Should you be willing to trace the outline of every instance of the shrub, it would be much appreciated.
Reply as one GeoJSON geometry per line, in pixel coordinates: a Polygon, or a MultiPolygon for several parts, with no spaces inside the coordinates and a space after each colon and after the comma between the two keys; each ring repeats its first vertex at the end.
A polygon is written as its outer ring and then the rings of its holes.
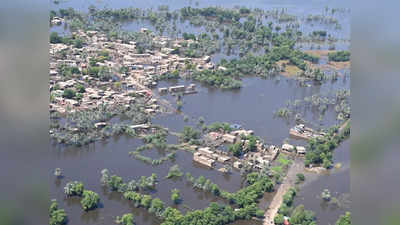
{"type": "Polygon", "coordinates": [[[304,181],[305,179],[305,178],[304,174],[300,173],[296,174],[297,179],[296,183],[299,183],[304,181]]]}
{"type": "Polygon", "coordinates": [[[116,219],[116,221],[118,224],[127,225],[133,225],[135,224],[134,217],[132,213],[126,213],[128,214],[124,214],[120,219],[119,215],[116,219]]]}
{"type": "Polygon", "coordinates": [[[336,52],[328,53],[328,57],[329,61],[333,61],[340,62],[349,61],[350,59],[350,52],[348,51],[338,51],[336,52]]]}
{"type": "Polygon", "coordinates": [[[81,201],[82,208],[86,211],[97,208],[100,201],[99,195],[96,193],[92,191],[88,190],[84,190],[83,195],[83,197],[81,201]]]}
{"type": "Polygon", "coordinates": [[[67,196],[76,196],[74,195],[81,196],[83,194],[84,190],[84,186],[82,182],[75,181],[73,182],[68,182],[64,188],[64,191],[67,196]]]}
{"type": "Polygon", "coordinates": [[[63,225],[67,223],[67,216],[64,209],[58,209],[58,204],[56,200],[52,200],[52,202],[50,206],[49,213],[50,218],[49,221],[49,225],[63,225]]]}
{"type": "Polygon", "coordinates": [[[170,192],[172,192],[171,196],[171,200],[176,204],[179,204],[181,200],[180,193],[181,192],[177,189],[174,189],[170,192]]]}
{"type": "Polygon", "coordinates": [[[168,179],[175,177],[179,177],[183,176],[183,171],[182,173],[178,165],[175,165],[171,167],[169,171],[167,176],[165,177],[168,179]]]}
{"type": "Polygon", "coordinates": [[[65,98],[72,99],[76,96],[76,92],[74,90],[70,89],[65,89],[62,96],[65,98]]]}

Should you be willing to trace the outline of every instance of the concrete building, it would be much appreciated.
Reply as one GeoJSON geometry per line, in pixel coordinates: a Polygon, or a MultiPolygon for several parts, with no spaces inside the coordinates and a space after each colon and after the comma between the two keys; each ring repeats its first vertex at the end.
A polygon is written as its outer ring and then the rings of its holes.
{"type": "Polygon", "coordinates": [[[306,154],[306,148],[302,146],[296,146],[296,152],[299,154],[306,154]]]}
{"type": "Polygon", "coordinates": [[[292,152],[294,150],[294,146],[289,144],[283,144],[282,146],[282,150],[289,151],[287,152],[292,152]]]}
{"type": "Polygon", "coordinates": [[[236,136],[229,134],[224,134],[223,137],[222,137],[225,142],[230,143],[235,143],[236,139],[236,136]]]}
{"type": "Polygon", "coordinates": [[[194,153],[194,155],[193,160],[197,162],[207,166],[210,167],[214,167],[215,165],[215,160],[208,158],[202,155],[201,153],[198,152],[194,153]]]}

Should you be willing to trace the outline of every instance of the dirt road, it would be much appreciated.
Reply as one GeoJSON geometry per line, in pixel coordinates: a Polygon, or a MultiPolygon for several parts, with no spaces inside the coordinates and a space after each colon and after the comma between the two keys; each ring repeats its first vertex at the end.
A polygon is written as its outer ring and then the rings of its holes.
{"type": "Polygon", "coordinates": [[[265,213],[264,225],[274,225],[273,218],[277,215],[279,207],[281,206],[283,199],[283,195],[287,192],[289,188],[294,186],[296,181],[296,174],[299,173],[303,172],[304,168],[304,164],[300,161],[295,161],[290,167],[287,174],[282,183],[279,187],[277,191],[268,208],[265,213]]]}

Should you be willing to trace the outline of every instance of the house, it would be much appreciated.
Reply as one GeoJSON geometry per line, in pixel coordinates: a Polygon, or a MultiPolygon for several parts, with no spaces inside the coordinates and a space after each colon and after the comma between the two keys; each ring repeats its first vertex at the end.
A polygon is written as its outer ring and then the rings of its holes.
{"type": "Polygon", "coordinates": [[[217,160],[222,163],[226,163],[226,162],[230,161],[231,158],[228,156],[218,155],[217,160]]]}
{"type": "Polygon", "coordinates": [[[207,135],[210,139],[214,141],[220,139],[221,138],[221,134],[216,132],[209,132],[211,133],[207,133],[209,134],[207,135]]]}
{"type": "Polygon", "coordinates": [[[224,142],[230,143],[234,143],[236,140],[236,136],[229,134],[224,134],[223,137],[224,142]]]}
{"type": "Polygon", "coordinates": [[[179,86],[174,86],[169,88],[170,93],[171,92],[175,92],[184,91],[185,90],[185,86],[183,85],[177,85],[179,86]]]}
{"type": "Polygon", "coordinates": [[[243,136],[253,135],[254,133],[254,131],[252,130],[234,130],[236,131],[232,131],[231,134],[236,136],[240,136],[245,135],[243,136]]]}
{"type": "Polygon", "coordinates": [[[208,158],[204,156],[199,152],[195,152],[193,158],[193,160],[197,162],[210,167],[214,167],[215,165],[215,160],[208,158]]]}
{"type": "Polygon", "coordinates": [[[212,151],[211,151],[209,147],[202,147],[204,148],[200,148],[199,147],[198,152],[207,157],[215,159],[215,158],[212,151]]]}
{"type": "Polygon", "coordinates": [[[306,148],[302,146],[296,146],[296,150],[298,154],[305,154],[306,152],[306,148]]]}
{"type": "Polygon", "coordinates": [[[238,161],[236,161],[233,163],[233,167],[237,168],[238,169],[242,168],[243,166],[242,162],[238,161]]]}
{"type": "Polygon", "coordinates": [[[287,152],[292,152],[294,150],[294,146],[286,143],[282,145],[282,150],[289,151],[287,152]]]}
{"type": "Polygon", "coordinates": [[[160,88],[158,89],[159,93],[167,93],[168,89],[166,88],[160,88]]]}

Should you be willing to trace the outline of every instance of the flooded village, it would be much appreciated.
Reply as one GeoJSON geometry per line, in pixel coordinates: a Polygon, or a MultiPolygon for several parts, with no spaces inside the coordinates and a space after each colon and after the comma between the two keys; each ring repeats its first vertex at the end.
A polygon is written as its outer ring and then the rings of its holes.
{"type": "Polygon", "coordinates": [[[349,60],[344,59],[345,63],[332,60],[332,54],[348,50],[347,21],[348,12],[342,8],[319,6],[313,13],[321,13],[321,17],[299,14],[296,10],[272,9],[262,4],[260,8],[233,7],[223,0],[224,7],[216,7],[211,3],[179,2],[179,6],[167,6],[152,2],[157,8],[132,9],[129,4],[118,1],[116,9],[101,9],[101,4],[82,8],[71,1],[53,5],[54,14],[49,22],[55,31],[50,34],[49,90],[50,132],[54,164],[50,170],[55,176],[52,192],[54,211],[50,211],[50,224],[118,224],[169,225],[208,224],[259,225],[304,224],[333,224],[349,210],[348,200],[349,185],[346,180],[348,172],[348,138],[350,134],[350,111],[348,103],[349,75],[349,60]],[[131,24],[133,31],[121,31],[121,24],[131,24]],[[329,52],[331,56],[320,54],[321,50],[329,52]],[[63,26],[68,33],[58,31],[63,26]],[[321,31],[328,30],[329,38],[321,31]],[[330,191],[328,199],[325,189],[330,191]],[[255,51],[262,46],[262,52],[255,51]],[[321,179],[330,180],[324,184],[321,179]]]}

